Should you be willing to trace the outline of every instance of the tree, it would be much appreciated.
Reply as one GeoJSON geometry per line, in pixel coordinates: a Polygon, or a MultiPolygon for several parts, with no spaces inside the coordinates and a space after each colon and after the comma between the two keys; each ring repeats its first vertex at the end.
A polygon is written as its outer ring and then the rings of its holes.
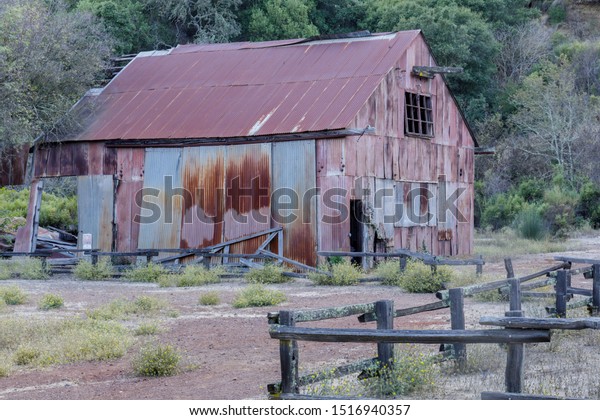
{"type": "Polygon", "coordinates": [[[321,34],[327,34],[346,33],[363,30],[362,23],[368,6],[366,0],[316,0],[316,6],[311,13],[311,20],[321,34]]]}
{"type": "Polygon", "coordinates": [[[146,0],[148,8],[157,10],[160,16],[167,19],[175,25],[177,32],[176,36],[177,42],[186,42],[190,39],[198,43],[221,43],[230,41],[241,33],[241,27],[237,20],[236,11],[243,0],[146,0]]]}
{"type": "Polygon", "coordinates": [[[464,67],[464,72],[448,78],[450,86],[456,92],[469,120],[482,119],[487,112],[487,108],[495,93],[494,86],[495,65],[494,61],[500,47],[493,35],[492,26],[479,14],[464,6],[459,5],[459,0],[444,0],[440,2],[436,0],[373,0],[365,21],[367,27],[372,30],[387,31],[421,29],[430,45],[439,65],[464,67]]]}
{"type": "Polygon", "coordinates": [[[311,0],[265,0],[264,2],[255,6],[251,9],[248,27],[249,39],[253,41],[294,38],[303,38],[318,35],[318,28],[310,21],[310,13],[315,9],[315,3],[311,0]]]}
{"type": "Polygon", "coordinates": [[[33,0],[4,0],[0,5],[0,147],[4,149],[14,145],[30,142],[40,134],[56,128],[69,109],[97,79],[98,74],[103,71],[111,50],[111,40],[99,22],[88,13],[76,12],[69,13],[63,1],[33,0]]]}
{"type": "Polygon", "coordinates": [[[575,185],[581,174],[579,168],[587,168],[589,172],[585,175],[598,172],[597,153],[597,146],[600,141],[600,128],[598,122],[600,114],[600,106],[597,99],[577,91],[569,63],[563,59],[557,64],[546,62],[540,65],[540,69],[524,79],[521,89],[513,93],[512,100],[517,110],[509,119],[513,128],[512,147],[531,156],[544,158],[548,165],[555,165],[560,171],[571,186],[575,185]]]}

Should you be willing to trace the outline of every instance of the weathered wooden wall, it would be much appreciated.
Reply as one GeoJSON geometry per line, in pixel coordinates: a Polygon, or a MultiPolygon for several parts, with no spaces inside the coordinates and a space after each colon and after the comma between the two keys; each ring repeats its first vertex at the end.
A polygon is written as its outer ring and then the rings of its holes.
{"type": "MultiPolygon", "coordinates": [[[[436,255],[466,255],[472,253],[473,235],[473,222],[474,142],[454,99],[440,75],[431,80],[412,76],[410,72],[413,66],[434,66],[434,61],[422,37],[418,37],[398,61],[395,69],[387,75],[351,123],[350,127],[375,127],[376,134],[336,140],[317,140],[317,184],[324,191],[328,188],[355,184],[359,178],[373,191],[393,185],[395,202],[406,207],[412,200],[415,189],[432,193],[432,203],[420,203],[421,211],[436,212],[436,223],[414,223],[404,217],[393,223],[384,223],[383,217],[390,212],[386,199],[376,206],[372,193],[368,198],[350,194],[352,186],[344,202],[348,207],[351,199],[362,199],[372,212],[369,251],[374,249],[373,239],[376,233],[380,239],[384,235],[386,248],[406,248],[414,250],[425,248],[436,255]],[[404,135],[404,95],[408,91],[431,96],[433,103],[434,136],[430,138],[404,135]],[[448,212],[445,224],[438,221],[443,201],[438,199],[444,188],[439,188],[441,179],[445,180],[446,197],[450,197],[457,189],[464,191],[459,197],[456,207],[463,216],[460,221],[448,212]]],[[[320,228],[319,250],[349,250],[349,222],[342,221],[335,225],[320,228]]]]}

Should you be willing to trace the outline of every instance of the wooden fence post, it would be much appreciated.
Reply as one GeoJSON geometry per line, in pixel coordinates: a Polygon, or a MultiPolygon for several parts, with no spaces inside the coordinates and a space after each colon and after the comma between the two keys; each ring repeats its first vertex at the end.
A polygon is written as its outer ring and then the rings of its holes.
{"type": "Polygon", "coordinates": [[[600,311],[600,264],[593,264],[593,280],[592,303],[592,315],[597,316],[600,311]]]}
{"type": "Polygon", "coordinates": [[[507,274],[507,278],[514,278],[515,276],[512,264],[512,262],[511,258],[505,258],[504,261],[505,267],[507,274]]]}
{"type": "Polygon", "coordinates": [[[570,275],[569,275],[568,271],[563,269],[558,271],[557,274],[556,284],[555,288],[556,292],[556,313],[557,317],[564,318],[566,317],[567,307],[567,293],[570,275]]]}
{"type": "MultiPolygon", "coordinates": [[[[513,393],[522,393],[524,356],[524,345],[521,343],[512,343],[508,345],[507,360],[505,375],[505,380],[506,392],[513,393]]],[[[523,316],[521,304],[521,296],[520,283],[519,279],[510,278],[509,283],[510,309],[504,316],[511,317],[519,317],[523,316]]]]}
{"type": "Polygon", "coordinates": [[[407,263],[407,257],[405,256],[401,256],[399,262],[400,260],[400,268],[399,266],[400,272],[401,272],[405,271],[407,263]]]}
{"type": "MultiPolygon", "coordinates": [[[[386,329],[390,330],[393,329],[394,315],[394,302],[390,300],[384,300],[375,302],[375,313],[377,321],[377,329],[386,329]]],[[[394,357],[394,343],[378,343],[377,346],[378,356],[377,358],[379,362],[380,368],[392,366],[394,357]]]]}
{"type": "MultiPolygon", "coordinates": [[[[464,301],[464,293],[462,288],[449,289],[450,310],[451,316],[451,326],[452,330],[465,330],[464,301]]],[[[453,354],[458,363],[460,369],[464,369],[466,365],[467,354],[466,351],[466,345],[461,343],[453,343],[453,354]]]]}
{"type": "MultiPolygon", "coordinates": [[[[298,371],[298,346],[296,340],[280,340],[280,355],[282,386],[282,392],[285,394],[295,394],[299,393],[299,389],[298,380],[299,376],[298,371]]],[[[291,311],[280,311],[279,316],[279,324],[293,327],[295,324],[294,313],[291,311]]]]}
{"type": "Polygon", "coordinates": [[[481,263],[483,260],[483,256],[481,255],[479,255],[479,260],[481,261],[477,264],[476,265],[476,276],[481,276],[483,273],[483,264],[481,263]]]}

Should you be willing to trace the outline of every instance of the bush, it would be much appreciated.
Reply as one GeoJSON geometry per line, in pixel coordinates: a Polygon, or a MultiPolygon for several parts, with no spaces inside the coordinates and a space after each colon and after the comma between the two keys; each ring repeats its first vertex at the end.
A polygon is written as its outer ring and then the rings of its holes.
{"type": "Polygon", "coordinates": [[[544,195],[544,218],[548,224],[552,234],[558,237],[564,237],[575,228],[581,225],[581,221],[577,216],[576,211],[579,198],[576,192],[565,190],[555,185],[553,188],[546,191],[544,195]]]}
{"type": "MultiPolygon", "coordinates": [[[[322,285],[344,286],[351,285],[356,285],[362,276],[362,273],[359,267],[348,261],[343,262],[332,265],[331,270],[331,276],[325,274],[313,272],[309,273],[309,279],[313,281],[315,284],[322,285]]],[[[326,271],[328,267],[321,267],[321,270],[326,271]]]]}
{"type": "Polygon", "coordinates": [[[64,302],[63,298],[57,295],[51,294],[47,294],[42,297],[39,303],[38,307],[43,310],[56,309],[64,307],[64,302]]]}
{"type": "Polygon", "coordinates": [[[209,292],[202,294],[199,298],[199,304],[202,305],[207,306],[211,306],[216,305],[220,303],[220,299],[218,293],[214,292],[209,292]]]}
{"type": "Polygon", "coordinates": [[[149,335],[154,335],[158,333],[159,329],[158,325],[154,324],[141,324],[135,329],[134,334],[138,336],[149,335]]]}
{"type": "Polygon", "coordinates": [[[218,283],[221,281],[220,276],[223,272],[222,268],[207,269],[202,266],[196,265],[187,265],[184,269],[183,273],[179,274],[168,274],[161,276],[158,280],[158,284],[162,287],[170,287],[174,286],[179,287],[188,287],[199,286],[209,284],[218,283]]]}
{"type": "Polygon", "coordinates": [[[375,270],[376,276],[382,278],[382,283],[388,285],[398,285],[400,280],[401,274],[400,269],[399,271],[400,266],[397,261],[388,260],[380,263],[375,270]]]}
{"type": "Polygon", "coordinates": [[[136,267],[132,269],[125,271],[123,275],[124,278],[133,282],[158,282],[160,278],[168,274],[167,270],[161,265],[153,263],[148,263],[148,264],[136,267]]]}
{"type": "Polygon", "coordinates": [[[397,355],[394,360],[391,368],[385,368],[375,367],[370,378],[362,381],[368,395],[377,398],[404,396],[408,395],[416,391],[428,388],[435,385],[435,380],[438,370],[435,363],[435,359],[420,353],[415,355],[411,352],[410,354],[405,354],[397,355]]]}
{"type": "Polygon", "coordinates": [[[146,347],[141,350],[139,356],[133,361],[133,369],[138,375],[145,376],[171,376],[175,374],[179,371],[179,364],[181,360],[181,357],[177,349],[170,345],[161,345],[160,344],[146,347]]]}
{"type": "Polygon", "coordinates": [[[561,2],[559,2],[551,5],[548,11],[548,19],[550,23],[555,25],[561,23],[565,21],[567,17],[567,11],[566,6],[561,2]]]}
{"type": "Polygon", "coordinates": [[[41,280],[49,278],[49,272],[43,266],[42,260],[35,258],[24,258],[13,261],[13,270],[18,273],[20,278],[24,279],[37,280],[41,280]]]}
{"type": "Polygon", "coordinates": [[[233,302],[233,306],[236,308],[257,307],[274,306],[287,300],[285,294],[279,291],[267,289],[260,285],[253,285],[246,288],[236,296],[233,302]]]}
{"type": "Polygon", "coordinates": [[[27,298],[24,292],[19,288],[15,286],[11,286],[5,287],[0,288],[0,298],[8,305],[17,305],[26,303],[27,298]]]}
{"type": "Polygon", "coordinates": [[[250,283],[265,284],[273,284],[282,283],[290,281],[290,278],[283,275],[284,271],[284,268],[273,264],[266,264],[261,268],[252,268],[249,272],[244,275],[245,279],[250,283]]]}
{"type": "Polygon", "coordinates": [[[490,226],[493,230],[497,230],[503,227],[510,225],[521,210],[524,204],[522,197],[516,194],[510,193],[495,194],[491,199],[488,200],[482,213],[482,226],[490,226]]]}
{"type": "Polygon", "coordinates": [[[600,228],[600,189],[593,182],[587,182],[581,188],[578,206],[577,210],[577,214],[590,222],[590,226],[595,229],[600,228]]]}
{"type": "Polygon", "coordinates": [[[14,352],[13,360],[16,365],[24,366],[31,365],[41,356],[41,352],[37,349],[27,345],[25,346],[21,346],[14,352]]]}
{"type": "Polygon", "coordinates": [[[125,319],[131,315],[151,315],[156,313],[165,308],[165,304],[162,300],[149,296],[141,296],[133,301],[128,301],[120,299],[114,300],[95,309],[86,311],[88,318],[96,320],[102,320],[106,321],[110,320],[125,319]]]}
{"type": "Polygon", "coordinates": [[[548,232],[543,219],[539,211],[532,206],[528,206],[516,217],[516,227],[520,237],[527,239],[539,241],[544,239],[548,232]]]}
{"type": "Polygon", "coordinates": [[[454,274],[452,270],[444,266],[438,266],[435,271],[429,266],[418,260],[408,260],[405,270],[401,274],[396,285],[400,286],[404,290],[411,293],[430,293],[435,292],[443,288],[444,284],[453,281],[454,274]]]}
{"type": "Polygon", "coordinates": [[[101,258],[95,266],[90,261],[84,260],[80,260],[73,270],[73,273],[76,278],[83,280],[104,280],[112,278],[114,274],[113,266],[108,258],[101,258]]]}
{"type": "Polygon", "coordinates": [[[4,260],[0,260],[0,280],[7,280],[11,278],[12,278],[12,273],[13,273],[12,269],[12,265],[10,261],[4,260]]]}

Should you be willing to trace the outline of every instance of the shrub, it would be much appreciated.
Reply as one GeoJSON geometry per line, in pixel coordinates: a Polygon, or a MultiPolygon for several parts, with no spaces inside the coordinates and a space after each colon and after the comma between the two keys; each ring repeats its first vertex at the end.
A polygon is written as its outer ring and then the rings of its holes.
{"type": "Polygon", "coordinates": [[[547,190],[544,195],[544,217],[549,225],[552,234],[559,237],[564,237],[575,227],[579,226],[581,221],[576,216],[576,211],[579,198],[576,192],[565,190],[557,186],[547,190]]]}
{"type": "Polygon", "coordinates": [[[57,295],[51,294],[47,294],[42,297],[39,303],[38,307],[43,310],[56,309],[60,308],[64,306],[64,302],[63,298],[57,295]]]}
{"type": "Polygon", "coordinates": [[[14,262],[13,270],[19,274],[20,278],[34,280],[38,280],[47,279],[49,276],[49,272],[44,268],[41,260],[36,258],[22,258],[24,259],[19,259],[14,262]]]}
{"type": "Polygon", "coordinates": [[[12,264],[8,261],[4,260],[0,260],[0,280],[7,280],[11,278],[12,276],[12,264]]]}
{"type": "Polygon", "coordinates": [[[10,286],[8,287],[4,287],[0,288],[0,298],[8,305],[15,305],[24,304],[27,298],[24,292],[19,288],[15,286],[10,286]]]}
{"type": "Polygon", "coordinates": [[[555,25],[561,23],[565,21],[567,17],[567,7],[561,2],[553,3],[550,7],[548,11],[548,19],[550,23],[555,25]]]}
{"type": "Polygon", "coordinates": [[[398,285],[400,280],[401,275],[399,263],[390,260],[379,263],[379,264],[375,270],[376,276],[382,278],[383,284],[390,285],[398,285]]]}
{"type": "Polygon", "coordinates": [[[216,305],[220,303],[220,299],[218,293],[214,292],[209,292],[202,294],[199,298],[199,304],[202,305],[207,306],[211,306],[216,305]]]}
{"type": "Polygon", "coordinates": [[[453,277],[453,273],[448,267],[438,266],[435,271],[429,266],[418,260],[408,260],[406,267],[399,277],[397,285],[408,292],[415,293],[428,293],[435,292],[443,288],[444,283],[451,282],[453,277]]]}
{"type": "Polygon", "coordinates": [[[220,268],[206,269],[205,267],[197,265],[187,265],[184,269],[183,273],[179,274],[168,274],[161,276],[158,280],[158,284],[162,287],[170,287],[174,286],[181,287],[188,287],[199,286],[209,284],[218,283],[221,281],[220,276],[224,271],[220,268]]]}
{"type": "Polygon", "coordinates": [[[99,307],[95,309],[86,311],[88,318],[96,320],[108,320],[125,319],[131,315],[151,315],[166,307],[163,301],[154,297],[148,296],[141,296],[133,301],[128,301],[120,299],[114,300],[105,305],[99,307]]]}
{"type": "Polygon", "coordinates": [[[408,395],[416,391],[428,388],[435,385],[435,380],[438,370],[435,364],[434,358],[425,355],[421,353],[415,354],[414,353],[397,355],[393,362],[392,367],[386,368],[375,367],[372,377],[363,381],[366,391],[368,395],[377,398],[404,396],[408,395]]]}
{"type": "Polygon", "coordinates": [[[595,229],[600,228],[600,189],[593,182],[587,182],[581,188],[577,212],[582,218],[589,220],[591,227],[595,229]]]}
{"type": "Polygon", "coordinates": [[[497,230],[512,223],[517,215],[521,210],[524,204],[522,197],[516,194],[508,193],[495,194],[486,204],[482,214],[482,224],[485,226],[490,226],[493,230],[497,230]]]}
{"type": "Polygon", "coordinates": [[[154,324],[141,324],[135,329],[134,334],[139,336],[148,335],[154,335],[158,333],[160,329],[159,329],[158,325],[154,324]]]}
{"type": "Polygon", "coordinates": [[[165,307],[165,303],[161,300],[157,298],[149,296],[139,296],[133,303],[132,309],[126,308],[126,314],[132,313],[137,314],[148,314],[157,312],[165,307]]]}
{"type": "Polygon", "coordinates": [[[260,285],[253,285],[246,288],[236,296],[233,302],[233,306],[237,308],[256,307],[273,306],[283,302],[286,300],[285,294],[279,291],[267,289],[260,285]]]}
{"type": "Polygon", "coordinates": [[[133,369],[138,375],[145,376],[171,376],[177,373],[179,369],[179,364],[181,360],[181,357],[177,349],[170,345],[159,345],[161,344],[145,347],[141,350],[139,356],[133,361],[133,369]]]}
{"type": "Polygon", "coordinates": [[[41,355],[40,350],[30,346],[26,345],[24,346],[20,346],[15,352],[13,358],[15,364],[23,366],[32,365],[41,355]]]}
{"type": "Polygon", "coordinates": [[[109,259],[105,258],[101,258],[95,266],[90,261],[84,260],[80,260],[75,267],[73,272],[75,277],[82,280],[104,280],[109,279],[113,277],[114,273],[113,267],[109,259]]]}
{"type": "Polygon", "coordinates": [[[144,265],[133,268],[124,272],[123,277],[133,282],[158,282],[160,278],[168,274],[167,270],[161,265],[153,263],[149,263],[144,265]]]}
{"type": "Polygon", "coordinates": [[[244,275],[245,279],[250,283],[265,284],[274,284],[287,282],[291,279],[283,275],[284,271],[284,268],[273,264],[266,264],[260,268],[252,268],[249,272],[244,275]]]}
{"type": "MultiPolygon", "coordinates": [[[[331,276],[325,274],[313,272],[309,273],[309,279],[313,281],[315,284],[322,285],[344,286],[357,284],[362,275],[360,268],[348,261],[343,262],[332,265],[331,270],[331,276]]],[[[326,268],[320,268],[325,272],[326,268]]]]}
{"type": "Polygon", "coordinates": [[[539,241],[544,239],[547,234],[547,229],[543,219],[537,209],[532,206],[528,206],[518,215],[515,222],[516,222],[517,231],[522,238],[539,241]]]}

